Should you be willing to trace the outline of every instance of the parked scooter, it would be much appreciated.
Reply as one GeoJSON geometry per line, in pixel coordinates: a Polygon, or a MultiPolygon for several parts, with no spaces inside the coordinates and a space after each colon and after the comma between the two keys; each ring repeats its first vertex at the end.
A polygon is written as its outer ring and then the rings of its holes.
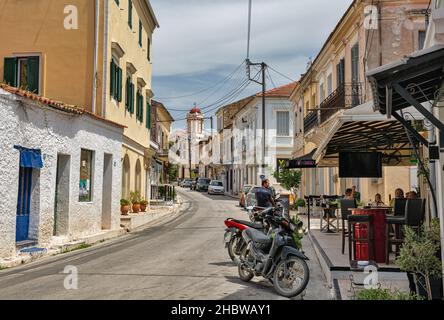
{"type": "Polygon", "coordinates": [[[274,208],[269,208],[264,213],[264,218],[271,227],[271,232],[266,234],[259,230],[252,228],[248,228],[242,231],[242,236],[245,243],[239,258],[240,262],[238,266],[239,275],[242,281],[249,282],[254,276],[261,276],[273,282],[275,290],[281,295],[285,297],[293,297],[302,293],[305,289],[309,280],[309,270],[306,262],[308,259],[303,253],[298,250],[295,240],[292,236],[294,232],[298,232],[302,224],[297,225],[292,221],[286,217],[278,216],[273,214],[274,208]]]}

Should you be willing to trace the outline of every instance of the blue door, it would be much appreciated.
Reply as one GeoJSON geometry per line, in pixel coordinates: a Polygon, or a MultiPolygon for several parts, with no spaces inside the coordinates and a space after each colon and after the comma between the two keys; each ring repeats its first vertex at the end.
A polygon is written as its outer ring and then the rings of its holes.
{"type": "Polygon", "coordinates": [[[19,180],[18,200],[17,207],[16,230],[16,242],[28,240],[29,226],[30,210],[31,198],[32,176],[32,168],[28,168],[20,167],[19,180]]]}

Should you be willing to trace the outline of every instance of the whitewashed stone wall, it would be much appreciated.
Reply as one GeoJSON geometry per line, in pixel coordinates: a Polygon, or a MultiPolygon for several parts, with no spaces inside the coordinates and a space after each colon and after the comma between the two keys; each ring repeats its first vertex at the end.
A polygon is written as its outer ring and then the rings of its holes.
{"type": "Polygon", "coordinates": [[[54,228],[54,212],[57,159],[58,154],[70,155],[70,185],[68,231],[67,238],[73,239],[98,233],[102,230],[102,189],[104,153],[113,155],[111,229],[120,228],[120,215],[119,204],[121,184],[121,150],[123,129],[93,118],[87,115],[77,116],[53,109],[12,94],[0,89],[0,258],[15,255],[16,213],[18,190],[19,164],[19,152],[13,145],[42,150],[44,166],[41,170],[34,173],[33,192],[29,235],[36,238],[40,246],[48,244],[53,236],[54,228]],[[80,156],[82,148],[94,151],[93,180],[93,199],[91,203],[79,203],[80,156]]]}

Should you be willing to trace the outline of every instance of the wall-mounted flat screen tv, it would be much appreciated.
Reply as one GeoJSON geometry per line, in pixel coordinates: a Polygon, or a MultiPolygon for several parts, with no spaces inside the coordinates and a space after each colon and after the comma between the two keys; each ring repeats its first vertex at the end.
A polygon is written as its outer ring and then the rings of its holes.
{"type": "Polygon", "coordinates": [[[372,152],[341,152],[339,155],[339,176],[342,178],[382,178],[382,153],[372,152]]]}

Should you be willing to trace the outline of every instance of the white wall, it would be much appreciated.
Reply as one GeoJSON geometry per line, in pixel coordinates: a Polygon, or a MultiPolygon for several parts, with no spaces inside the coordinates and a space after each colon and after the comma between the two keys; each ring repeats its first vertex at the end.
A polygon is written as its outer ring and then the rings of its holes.
{"type": "Polygon", "coordinates": [[[120,227],[120,214],[119,205],[121,182],[121,150],[123,129],[98,121],[87,115],[77,116],[41,106],[27,100],[8,93],[0,88],[0,146],[1,150],[0,165],[0,225],[0,257],[13,255],[15,251],[16,215],[19,168],[19,151],[13,148],[16,145],[33,149],[41,149],[44,161],[44,166],[41,170],[34,173],[38,191],[33,199],[33,210],[37,216],[31,218],[30,235],[35,235],[40,245],[49,244],[53,234],[55,190],[57,166],[57,154],[71,155],[70,184],[70,197],[69,238],[74,239],[82,236],[94,234],[102,230],[102,186],[104,153],[113,154],[112,209],[111,228],[116,229],[120,227]],[[82,148],[95,151],[93,187],[93,201],[89,203],[79,203],[80,152],[82,148]]]}

